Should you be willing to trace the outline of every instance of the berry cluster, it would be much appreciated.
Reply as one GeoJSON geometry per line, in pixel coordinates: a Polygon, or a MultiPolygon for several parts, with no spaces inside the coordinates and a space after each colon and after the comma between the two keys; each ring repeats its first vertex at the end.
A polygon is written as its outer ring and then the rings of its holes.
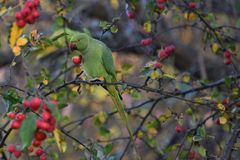
{"type": "Polygon", "coordinates": [[[224,53],[224,55],[225,61],[224,61],[226,65],[228,65],[232,63],[231,56],[232,58],[232,55],[230,51],[226,50],[224,53]]]}
{"type": "Polygon", "coordinates": [[[34,0],[32,1],[27,1],[24,6],[22,10],[18,12],[15,13],[16,21],[17,26],[21,28],[25,26],[27,24],[25,23],[32,24],[35,22],[36,18],[37,18],[41,15],[40,14],[38,10],[38,8],[40,4],[40,0],[34,0]]]}
{"type": "MultiPolygon", "coordinates": [[[[54,131],[55,127],[56,120],[55,119],[52,115],[51,111],[48,106],[47,104],[43,104],[42,100],[37,97],[35,97],[30,100],[24,100],[22,105],[26,108],[30,108],[29,109],[34,112],[38,112],[38,115],[40,115],[38,119],[36,119],[36,128],[37,128],[34,134],[34,139],[32,140],[32,144],[28,149],[29,153],[34,151],[35,155],[40,157],[40,160],[46,160],[46,155],[41,147],[41,143],[47,138],[47,133],[51,133],[54,131]]],[[[19,129],[21,126],[21,124],[25,118],[25,117],[24,113],[20,112],[16,114],[15,112],[9,112],[8,114],[8,118],[12,120],[11,124],[11,128],[14,129],[19,129]]],[[[12,144],[13,145],[9,145],[8,149],[9,153],[14,154],[15,157],[18,158],[21,156],[21,151],[16,149],[16,145],[12,144]]],[[[57,101],[51,101],[52,104],[57,105],[57,101]]]]}
{"type": "Polygon", "coordinates": [[[161,58],[165,58],[171,55],[175,50],[176,49],[174,45],[170,45],[168,46],[167,46],[162,50],[159,52],[158,57],[161,58]]]}
{"type": "Polygon", "coordinates": [[[166,4],[167,0],[158,0],[156,1],[158,8],[161,10],[159,11],[163,11],[165,8],[165,2],[166,4]]]}
{"type": "Polygon", "coordinates": [[[152,43],[152,38],[146,38],[141,40],[141,45],[146,46],[153,44],[152,43]]]}

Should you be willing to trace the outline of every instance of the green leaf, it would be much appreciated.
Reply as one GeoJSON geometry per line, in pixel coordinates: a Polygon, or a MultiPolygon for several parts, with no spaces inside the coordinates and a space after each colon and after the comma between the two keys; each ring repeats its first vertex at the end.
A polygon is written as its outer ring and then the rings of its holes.
{"type": "Polygon", "coordinates": [[[130,70],[133,66],[132,64],[126,63],[122,63],[122,66],[121,67],[124,72],[125,70],[125,72],[130,70]]]}
{"type": "Polygon", "coordinates": [[[100,22],[99,26],[103,29],[106,29],[110,27],[110,23],[106,21],[100,21],[100,22]]]}
{"type": "Polygon", "coordinates": [[[236,23],[236,27],[240,28],[240,19],[239,17],[236,23]]]}
{"type": "Polygon", "coordinates": [[[104,137],[107,137],[110,133],[110,131],[105,127],[100,127],[100,135],[104,137]]]}
{"type": "Polygon", "coordinates": [[[227,87],[231,87],[232,79],[228,77],[227,76],[224,80],[224,82],[227,87]]]}
{"type": "Polygon", "coordinates": [[[198,148],[198,152],[202,157],[206,157],[206,149],[202,147],[200,147],[198,148]]]}
{"type": "Polygon", "coordinates": [[[29,146],[30,146],[34,136],[34,133],[36,129],[36,122],[35,124],[36,119],[36,115],[35,114],[31,114],[26,117],[26,118],[22,123],[20,130],[20,137],[23,144],[23,148],[25,148],[29,146]]]}
{"type": "Polygon", "coordinates": [[[17,103],[21,103],[22,99],[20,96],[18,96],[17,92],[14,90],[11,89],[9,90],[3,94],[3,99],[5,103],[5,104],[7,107],[7,112],[12,111],[17,103]]]}
{"type": "Polygon", "coordinates": [[[104,154],[107,155],[111,152],[113,148],[113,144],[111,143],[109,144],[107,144],[104,148],[104,154]]]}
{"type": "Polygon", "coordinates": [[[118,31],[118,27],[115,25],[114,25],[110,28],[112,33],[117,33],[118,31]]]}
{"type": "Polygon", "coordinates": [[[201,136],[203,139],[206,135],[206,131],[204,126],[200,127],[197,129],[197,135],[201,136]]]}

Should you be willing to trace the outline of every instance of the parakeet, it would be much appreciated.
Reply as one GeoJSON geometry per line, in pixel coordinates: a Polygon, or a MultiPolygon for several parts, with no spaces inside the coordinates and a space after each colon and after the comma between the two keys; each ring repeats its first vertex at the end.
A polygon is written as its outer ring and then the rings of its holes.
{"type": "MultiPolygon", "coordinates": [[[[91,37],[85,33],[75,32],[72,34],[68,35],[69,41],[69,43],[74,47],[71,47],[72,51],[77,50],[81,54],[83,61],[83,66],[82,64],[83,69],[87,76],[93,79],[97,79],[101,77],[103,77],[105,81],[105,82],[110,83],[116,82],[117,81],[115,68],[111,51],[104,43],[91,37]]],[[[115,106],[125,124],[132,139],[133,141],[133,134],[130,126],[128,121],[128,117],[124,109],[124,107],[119,94],[117,87],[112,85],[106,85],[105,89],[107,90],[110,95],[115,106]]],[[[72,30],[71,32],[68,33],[72,33],[72,30]]]]}

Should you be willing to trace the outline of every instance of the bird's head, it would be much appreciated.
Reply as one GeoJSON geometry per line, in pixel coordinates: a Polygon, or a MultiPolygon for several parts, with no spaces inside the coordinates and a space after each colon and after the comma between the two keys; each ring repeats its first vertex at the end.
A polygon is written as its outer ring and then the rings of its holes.
{"type": "Polygon", "coordinates": [[[77,34],[70,37],[69,46],[70,50],[73,51],[77,50],[81,52],[85,50],[85,48],[86,50],[89,44],[89,40],[90,40],[88,35],[85,33],[77,33],[77,34]]]}

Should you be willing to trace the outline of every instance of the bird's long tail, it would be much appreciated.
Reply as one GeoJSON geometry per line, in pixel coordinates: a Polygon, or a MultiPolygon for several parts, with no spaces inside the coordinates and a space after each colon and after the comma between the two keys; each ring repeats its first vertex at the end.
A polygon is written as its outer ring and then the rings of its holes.
{"type": "Polygon", "coordinates": [[[122,122],[123,120],[130,136],[134,150],[135,153],[137,158],[135,159],[140,159],[137,153],[137,151],[134,141],[134,137],[131,127],[129,123],[128,116],[124,109],[124,107],[118,92],[116,88],[114,87],[116,86],[110,86],[110,85],[106,87],[110,95],[113,102],[117,109],[118,113],[119,113],[122,120],[122,122]]]}

